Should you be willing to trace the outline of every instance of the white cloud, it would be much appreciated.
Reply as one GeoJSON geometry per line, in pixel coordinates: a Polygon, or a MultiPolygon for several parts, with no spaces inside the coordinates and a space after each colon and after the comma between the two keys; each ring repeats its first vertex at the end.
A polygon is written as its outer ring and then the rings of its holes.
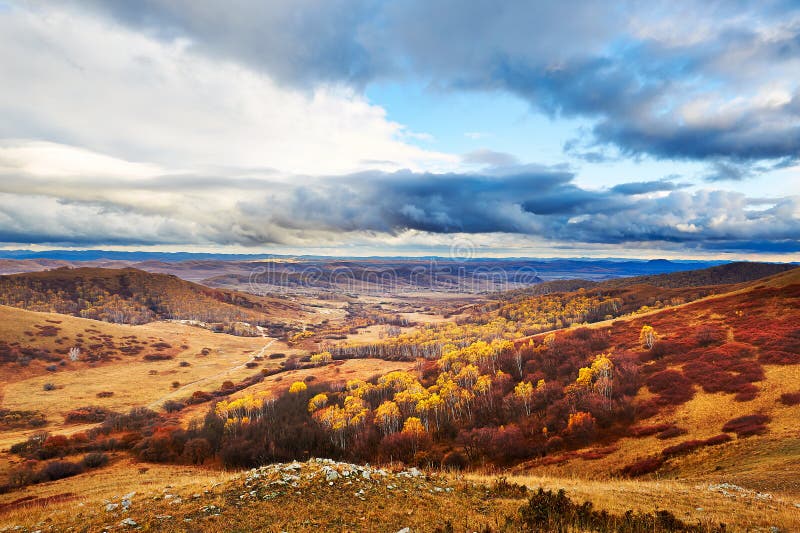
{"type": "MultiPolygon", "coordinates": [[[[3,69],[3,84],[0,90],[0,138],[44,140],[80,147],[128,161],[142,162],[173,169],[233,167],[313,174],[350,172],[366,166],[384,168],[438,169],[458,162],[458,157],[421,149],[404,142],[404,127],[387,119],[385,110],[344,86],[319,86],[306,92],[277,85],[269,76],[235,63],[196,54],[185,40],[162,41],[92,16],[46,6],[47,11],[16,7],[0,13],[0,63],[3,69]]],[[[93,155],[80,160],[45,145],[30,145],[17,154],[20,163],[38,172],[52,173],[54,166],[79,172],[101,170],[108,161],[93,155]]],[[[144,168],[130,165],[113,169],[114,173],[135,174],[144,168]]]]}

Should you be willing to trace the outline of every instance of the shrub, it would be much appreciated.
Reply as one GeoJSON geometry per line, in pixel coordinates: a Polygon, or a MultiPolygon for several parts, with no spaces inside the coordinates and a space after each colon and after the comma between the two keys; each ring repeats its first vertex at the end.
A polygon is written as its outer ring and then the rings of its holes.
{"type": "Polygon", "coordinates": [[[98,398],[108,398],[113,396],[115,392],[111,391],[101,391],[96,394],[97,399],[98,398]]]}
{"type": "Polygon", "coordinates": [[[195,465],[199,465],[204,463],[206,458],[211,454],[211,447],[209,441],[204,438],[193,438],[186,442],[183,452],[183,458],[195,465]]]}
{"type": "Polygon", "coordinates": [[[654,435],[665,431],[675,426],[671,424],[662,423],[664,424],[660,424],[647,426],[630,427],[628,431],[630,436],[636,438],[644,437],[654,435]]]}
{"type": "Polygon", "coordinates": [[[673,446],[668,447],[661,451],[664,457],[672,457],[687,454],[697,449],[707,446],[721,444],[731,440],[730,436],[726,434],[723,434],[707,440],[691,440],[683,442],[673,446]]]}
{"type": "Polygon", "coordinates": [[[794,393],[785,393],[781,395],[779,401],[783,404],[788,406],[792,406],[800,404],[800,392],[796,392],[794,393]]]}
{"type": "Polygon", "coordinates": [[[726,332],[722,328],[709,325],[706,325],[699,328],[695,336],[697,344],[704,347],[713,344],[723,342],[726,337],[726,332]]]}
{"type": "Polygon", "coordinates": [[[209,393],[204,391],[194,391],[191,396],[186,402],[187,404],[192,405],[206,402],[212,400],[213,396],[209,393]]]}
{"type": "Polygon", "coordinates": [[[661,440],[666,440],[687,434],[688,432],[687,430],[674,425],[670,426],[670,427],[659,433],[656,437],[661,440]]]}
{"type": "Polygon", "coordinates": [[[691,382],[682,373],[672,370],[665,370],[651,375],[646,382],[648,389],[653,393],[658,395],[660,400],[666,404],[679,405],[684,403],[692,399],[694,395],[694,390],[691,382]]]}
{"type": "Polygon", "coordinates": [[[651,473],[656,471],[664,464],[665,460],[663,457],[658,456],[656,457],[652,457],[640,460],[626,466],[620,470],[620,474],[627,477],[637,477],[651,473]]]}
{"type": "Polygon", "coordinates": [[[163,403],[164,410],[168,413],[178,412],[184,409],[187,406],[182,402],[174,400],[168,400],[163,403]]]}
{"type": "Polygon", "coordinates": [[[85,406],[70,411],[65,414],[65,422],[70,423],[97,423],[102,422],[114,414],[111,410],[102,407],[94,406],[85,406]]]}
{"type": "Polygon", "coordinates": [[[180,367],[187,367],[191,366],[189,362],[187,361],[181,361],[179,364],[180,367]]]}
{"type": "Polygon", "coordinates": [[[46,391],[52,391],[56,389],[57,388],[55,384],[48,382],[43,385],[43,390],[46,391]]]}
{"type": "Polygon", "coordinates": [[[287,356],[283,353],[273,353],[268,356],[269,359],[279,359],[284,358],[287,356]]]}
{"type": "Polygon", "coordinates": [[[442,463],[442,468],[460,471],[467,467],[468,463],[466,457],[461,453],[457,451],[450,451],[443,456],[442,463]]]}
{"type": "Polygon", "coordinates": [[[759,359],[763,364],[786,365],[800,364],[800,353],[795,353],[777,350],[768,350],[760,352],[759,359]]]}
{"type": "Polygon", "coordinates": [[[45,415],[37,411],[0,409],[0,428],[6,429],[30,427],[33,428],[44,426],[46,423],[45,415]]]}
{"type": "Polygon", "coordinates": [[[557,436],[555,436],[548,439],[545,444],[545,450],[549,453],[563,449],[564,445],[564,438],[557,436]]]}
{"type": "Polygon", "coordinates": [[[85,468],[80,464],[74,463],[67,461],[55,461],[50,463],[49,463],[41,470],[40,475],[43,480],[49,481],[53,481],[77,475],[83,472],[85,468]]]}
{"type": "Polygon", "coordinates": [[[526,497],[529,493],[528,487],[514,482],[510,482],[504,477],[502,477],[494,480],[489,488],[489,493],[490,497],[499,498],[504,498],[517,499],[526,497]]]}
{"type": "Polygon", "coordinates": [[[147,437],[143,439],[134,446],[133,450],[137,457],[144,461],[158,463],[162,463],[171,462],[177,459],[177,455],[172,445],[172,441],[169,435],[161,434],[157,434],[151,437],[147,437]]]}
{"type": "Polygon", "coordinates": [[[710,438],[704,441],[706,446],[711,446],[720,444],[731,441],[732,439],[729,434],[724,433],[710,438]]]}
{"type": "Polygon", "coordinates": [[[153,354],[147,354],[142,358],[146,361],[161,361],[174,359],[172,355],[166,354],[155,353],[153,354]]]}
{"type": "Polygon", "coordinates": [[[109,461],[109,457],[105,454],[101,452],[92,452],[85,455],[82,461],[83,466],[90,469],[94,468],[98,468],[106,465],[109,461]]]}
{"type": "Polygon", "coordinates": [[[761,414],[754,414],[740,417],[730,420],[723,426],[722,431],[727,432],[735,432],[739,438],[766,433],[767,429],[766,425],[771,419],[769,416],[761,414]]]}
{"type": "Polygon", "coordinates": [[[517,519],[526,531],[549,531],[556,532],[577,531],[628,532],[649,531],[697,533],[701,532],[716,533],[725,531],[724,524],[718,527],[699,525],[694,526],[686,524],[666,510],[658,510],[653,513],[644,513],[628,511],[622,515],[614,515],[607,512],[595,510],[591,501],[580,504],[573,503],[562,488],[557,493],[540,488],[518,511],[517,519]]]}

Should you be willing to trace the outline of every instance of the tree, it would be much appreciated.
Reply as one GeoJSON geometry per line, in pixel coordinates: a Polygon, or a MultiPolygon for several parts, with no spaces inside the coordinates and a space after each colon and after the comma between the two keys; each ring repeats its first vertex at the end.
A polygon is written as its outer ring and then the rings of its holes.
{"type": "Polygon", "coordinates": [[[648,325],[644,325],[641,330],[639,339],[642,347],[648,350],[652,349],[659,337],[657,333],[653,327],[648,325]]]}
{"type": "Polygon", "coordinates": [[[419,446],[419,440],[426,434],[425,429],[420,419],[416,417],[409,417],[405,422],[403,428],[402,433],[410,438],[412,445],[412,454],[416,456],[419,446]]]}
{"type": "Polygon", "coordinates": [[[310,356],[310,362],[316,366],[321,366],[329,363],[332,361],[332,357],[330,353],[326,351],[310,356]]]}
{"type": "Polygon", "coordinates": [[[590,413],[584,412],[579,412],[570,414],[567,428],[567,432],[570,438],[574,441],[581,444],[588,444],[594,437],[596,433],[596,422],[594,418],[590,413]]]}
{"type": "Polygon", "coordinates": [[[401,416],[400,410],[395,402],[391,401],[383,401],[375,411],[375,419],[379,426],[382,432],[386,435],[397,432],[400,428],[399,427],[401,416]]]}
{"type": "Polygon", "coordinates": [[[186,442],[184,446],[183,455],[195,465],[199,465],[203,464],[205,460],[211,453],[211,447],[207,439],[203,438],[193,438],[186,442]]]}
{"type": "Polygon", "coordinates": [[[308,389],[305,383],[301,381],[297,381],[292,383],[288,391],[292,394],[296,394],[304,392],[308,389]]]}
{"type": "Polygon", "coordinates": [[[534,387],[530,382],[524,381],[516,385],[513,392],[514,396],[522,405],[526,416],[530,416],[531,412],[531,407],[534,395],[534,387]]]}
{"type": "Polygon", "coordinates": [[[324,393],[320,393],[312,397],[309,401],[308,408],[309,412],[313,413],[313,412],[323,408],[327,406],[328,400],[328,395],[324,393]]]}
{"type": "Polygon", "coordinates": [[[600,394],[609,402],[613,392],[613,375],[614,365],[609,354],[599,354],[596,358],[591,367],[592,373],[595,381],[594,386],[595,390],[600,394]]]}

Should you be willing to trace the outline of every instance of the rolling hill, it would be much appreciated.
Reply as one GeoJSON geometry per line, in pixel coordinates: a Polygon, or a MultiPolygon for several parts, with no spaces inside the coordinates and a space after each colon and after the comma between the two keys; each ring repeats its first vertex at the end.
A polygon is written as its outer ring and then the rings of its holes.
{"type": "Polygon", "coordinates": [[[0,304],[41,312],[53,312],[117,323],[139,324],[166,319],[222,324],[225,330],[234,331],[233,323],[247,323],[253,326],[272,326],[295,320],[303,316],[302,308],[294,303],[274,298],[267,298],[233,291],[214,289],[183,280],[173,275],[151,273],[132,268],[114,269],[90,268],[58,268],[46,271],[0,276],[0,304]]]}

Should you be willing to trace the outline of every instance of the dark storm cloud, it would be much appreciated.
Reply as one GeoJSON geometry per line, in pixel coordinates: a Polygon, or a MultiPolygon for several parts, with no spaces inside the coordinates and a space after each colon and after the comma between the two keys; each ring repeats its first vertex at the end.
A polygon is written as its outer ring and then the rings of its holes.
{"type": "Polygon", "coordinates": [[[735,250],[739,242],[746,243],[749,251],[757,241],[767,249],[771,246],[789,247],[800,241],[800,221],[795,214],[800,207],[799,198],[759,199],[754,203],[742,194],[722,191],[699,191],[692,193],[679,190],[683,185],[668,181],[628,183],[608,190],[590,190],[578,187],[566,171],[541,171],[497,177],[474,175],[436,175],[405,172],[386,174],[376,172],[320,180],[296,188],[286,195],[268,195],[261,201],[241,204],[243,225],[250,227],[279,227],[294,230],[317,230],[337,232],[366,231],[396,235],[409,229],[433,233],[514,233],[576,243],[618,244],[633,243],[672,243],[700,249],[713,244],[735,250]],[[653,197],[637,196],[646,192],[665,192],[653,197]]]}
{"type": "Polygon", "coordinates": [[[634,182],[617,185],[611,188],[611,191],[617,193],[625,195],[635,195],[666,191],[670,191],[688,187],[688,184],[681,184],[666,180],[656,180],[658,181],[638,182],[634,182]]]}
{"type": "MultiPolygon", "coordinates": [[[[186,37],[195,51],[253,64],[283,82],[304,87],[331,80],[361,86],[373,80],[411,76],[429,80],[433,85],[454,90],[506,90],[527,100],[533,107],[552,116],[581,117],[593,120],[592,136],[597,143],[615,146],[626,155],[646,154],[665,159],[760,161],[795,156],[800,150],[800,99],[796,74],[800,66],[800,5],[793,1],[681,2],[656,1],[639,3],[622,0],[601,4],[588,0],[558,2],[421,0],[385,3],[367,0],[335,0],[330,2],[237,0],[223,3],[210,0],[163,0],[95,2],[69,2],[81,10],[91,6],[98,12],[167,39],[186,37]],[[763,89],[782,85],[790,97],[766,102],[761,97],[763,89]]],[[[602,160],[603,153],[595,150],[584,153],[588,161],[602,160]]]]}
{"type": "Polygon", "coordinates": [[[359,84],[378,75],[374,58],[360,41],[359,27],[376,15],[375,3],[369,0],[332,0],[321,2],[310,0],[230,0],[222,3],[212,0],[146,0],[138,1],[116,0],[64,0],[80,9],[92,8],[130,26],[144,30],[165,40],[180,38],[189,39],[192,47],[200,53],[239,61],[268,70],[280,82],[306,84],[321,81],[343,81],[359,84]]]}
{"type": "Polygon", "coordinates": [[[28,182],[23,176],[0,182],[0,237],[3,241],[81,246],[113,244],[181,244],[236,245],[292,244],[309,238],[316,242],[362,236],[378,239],[402,236],[411,229],[425,235],[475,234],[488,235],[496,233],[531,236],[553,242],[617,246],[668,246],[683,250],[770,251],[792,251],[800,242],[800,198],[749,198],[742,194],[724,191],[684,191],[681,184],[669,180],[623,183],[610,189],[592,190],[576,185],[573,173],[562,168],[523,165],[477,174],[437,174],[402,171],[393,173],[371,172],[329,177],[298,177],[289,182],[245,180],[245,184],[226,178],[198,178],[201,187],[193,187],[190,175],[160,182],[153,190],[151,180],[141,180],[105,190],[91,179],[84,188],[39,178],[29,192],[10,184],[28,182]],[[157,204],[136,200],[156,192],[162,198],[157,204]],[[218,199],[239,197],[239,201],[218,206],[218,199]],[[91,200],[87,200],[86,187],[97,189],[91,200]]]}

